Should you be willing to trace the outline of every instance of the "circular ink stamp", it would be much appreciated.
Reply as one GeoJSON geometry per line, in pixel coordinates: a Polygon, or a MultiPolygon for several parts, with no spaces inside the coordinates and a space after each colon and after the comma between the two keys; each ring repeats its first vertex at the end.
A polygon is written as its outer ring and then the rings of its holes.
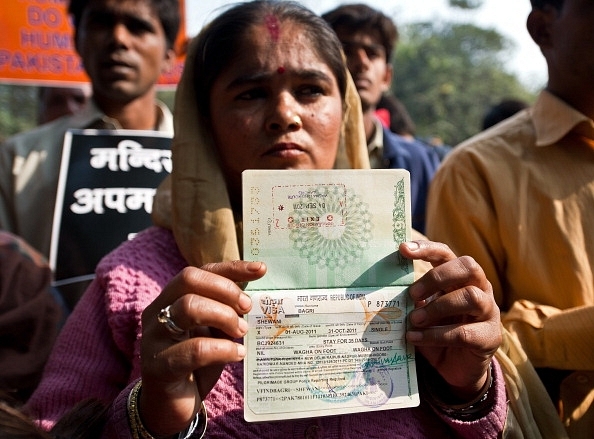
{"type": "Polygon", "coordinates": [[[290,216],[292,223],[289,238],[293,243],[293,247],[298,253],[300,257],[307,259],[309,264],[332,269],[347,267],[351,263],[360,259],[361,255],[368,246],[372,236],[371,232],[372,226],[371,215],[367,204],[362,201],[357,195],[348,190],[342,185],[318,185],[309,190],[293,203],[294,209],[290,216]]]}
{"type": "Polygon", "coordinates": [[[323,363],[315,363],[308,371],[306,384],[308,389],[315,398],[332,403],[341,403],[354,399],[362,392],[361,385],[361,381],[357,379],[357,371],[340,370],[326,367],[323,363]]]}
{"type": "Polygon", "coordinates": [[[370,407],[378,407],[386,403],[391,397],[393,393],[394,384],[389,372],[385,367],[371,367],[370,368],[362,371],[358,374],[358,388],[361,389],[361,393],[357,397],[358,401],[363,405],[370,407]]]}

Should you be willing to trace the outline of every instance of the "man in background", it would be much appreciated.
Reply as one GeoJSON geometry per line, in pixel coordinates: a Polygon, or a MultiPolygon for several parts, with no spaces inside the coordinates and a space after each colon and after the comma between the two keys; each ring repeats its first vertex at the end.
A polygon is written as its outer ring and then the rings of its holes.
{"type": "Polygon", "coordinates": [[[469,254],[482,266],[492,284],[496,300],[501,308],[503,324],[520,342],[560,411],[571,438],[591,438],[594,430],[594,239],[594,85],[594,62],[591,55],[594,48],[594,3],[590,0],[532,0],[532,8],[527,21],[528,31],[545,57],[548,67],[548,82],[533,106],[468,140],[454,149],[442,164],[432,183],[428,201],[427,232],[428,238],[448,243],[457,254],[469,254]]]}
{"type": "MultiPolygon", "coordinates": [[[[62,117],[29,131],[9,138],[0,147],[0,229],[17,234],[49,260],[52,230],[65,134],[68,129],[135,130],[154,130],[173,135],[173,118],[168,108],[156,98],[156,85],[161,75],[172,67],[175,60],[174,46],[180,26],[179,0],[71,0],[68,9],[74,25],[74,43],[91,83],[92,97],[85,106],[74,114],[62,117]]],[[[61,286],[60,290],[68,306],[72,308],[86,287],[85,281],[74,284],[61,286]]]]}
{"type": "Polygon", "coordinates": [[[410,172],[411,183],[412,225],[417,230],[423,233],[425,226],[425,207],[428,188],[440,160],[436,153],[427,146],[414,139],[406,138],[391,132],[389,128],[384,127],[376,115],[377,106],[384,93],[390,90],[393,69],[391,63],[391,59],[398,36],[397,28],[390,18],[381,12],[363,4],[349,4],[340,6],[322,15],[334,30],[342,43],[347,60],[347,64],[358,91],[362,105],[364,125],[372,168],[403,168],[410,172]]]}
{"type": "Polygon", "coordinates": [[[83,84],[79,86],[65,87],[41,86],[38,90],[38,113],[37,124],[41,125],[59,118],[66,115],[74,114],[85,106],[91,95],[91,87],[87,84],[83,84]]]}
{"type": "Polygon", "coordinates": [[[38,384],[45,364],[66,314],[61,298],[50,286],[52,274],[46,259],[16,236],[8,232],[0,231],[0,392],[11,397],[20,405],[26,401],[38,384]]]}
{"type": "Polygon", "coordinates": [[[510,99],[504,99],[491,106],[485,114],[482,123],[482,130],[485,130],[510,117],[529,106],[528,103],[522,100],[509,98],[510,99]]]}
{"type": "Polygon", "coordinates": [[[173,131],[172,115],[165,105],[156,100],[156,84],[161,74],[171,68],[175,59],[173,47],[180,25],[179,0],[71,0],[68,10],[73,19],[75,47],[82,59],[86,72],[90,78],[93,96],[86,106],[75,114],[63,117],[28,132],[16,135],[0,145],[0,228],[17,234],[49,259],[52,224],[65,130],[72,128],[116,129],[173,131]]]}

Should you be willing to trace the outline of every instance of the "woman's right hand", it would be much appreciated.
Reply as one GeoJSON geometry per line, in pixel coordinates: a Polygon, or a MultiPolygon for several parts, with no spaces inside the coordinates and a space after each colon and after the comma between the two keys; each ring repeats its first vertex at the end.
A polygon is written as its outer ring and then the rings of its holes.
{"type": "Polygon", "coordinates": [[[139,399],[139,410],[142,421],[148,431],[157,436],[168,436],[182,431],[190,424],[204,399],[218,380],[225,364],[242,360],[245,355],[244,345],[231,340],[245,336],[248,323],[241,317],[251,309],[251,300],[238,285],[261,278],[266,273],[266,265],[260,262],[233,261],[205,265],[201,268],[187,267],[174,277],[161,293],[142,313],[141,367],[142,387],[139,399]],[[171,320],[186,333],[176,336],[157,318],[159,311],[170,305],[171,320]]]}

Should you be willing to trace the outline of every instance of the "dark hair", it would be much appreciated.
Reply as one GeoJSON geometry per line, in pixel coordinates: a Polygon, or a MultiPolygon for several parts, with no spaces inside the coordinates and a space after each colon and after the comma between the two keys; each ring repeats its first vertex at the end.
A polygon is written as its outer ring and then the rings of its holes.
{"type": "Polygon", "coordinates": [[[531,4],[533,9],[541,9],[545,8],[545,6],[549,5],[553,7],[558,10],[560,10],[564,4],[564,0],[531,0],[531,4]]]}
{"type": "Polygon", "coordinates": [[[396,44],[398,40],[398,32],[396,26],[392,20],[380,11],[372,8],[364,4],[346,4],[338,7],[322,15],[322,18],[328,22],[333,29],[343,28],[352,32],[379,32],[381,43],[384,48],[386,55],[386,62],[390,62],[396,44]]]}
{"type": "Polygon", "coordinates": [[[104,403],[97,399],[90,399],[84,400],[77,404],[59,420],[49,432],[42,430],[33,420],[31,416],[8,394],[0,392],[0,439],[100,439],[107,419],[108,406],[104,403]]]}
{"type": "MultiPolygon", "coordinates": [[[[169,49],[173,48],[179,31],[181,19],[180,13],[179,0],[146,0],[158,17],[163,28],[169,49]]],[[[79,27],[84,11],[93,0],[70,0],[68,8],[68,13],[72,16],[75,33],[75,38],[78,33],[79,27]]]]}
{"type": "Polygon", "coordinates": [[[103,432],[107,419],[108,405],[96,398],[89,398],[79,402],[59,420],[50,431],[51,435],[54,439],[101,439],[103,436],[103,432]]]}
{"type": "Polygon", "coordinates": [[[0,439],[50,439],[53,437],[42,430],[30,419],[18,409],[11,405],[3,401],[0,401],[0,439]]]}
{"type": "Polygon", "coordinates": [[[389,94],[383,94],[375,109],[383,109],[387,110],[390,116],[390,130],[395,133],[401,135],[409,135],[414,136],[416,129],[415,125],[411,117],[403,103],[393,95],[389,94]]]}
{"type": "Polygon", "coordinates": [[[512,116],[523,109],[528,107],[528,103],[517,99],[505,99],[494,105],[488,110],[483,119],[483,124],[482,126],[483,130],[488,128],[512,116]]]}
{"type": "Polygon", "coordinates": [[[237,55],[246,32],[252,25],[260,23],[270,16],[276,17],[280,22],[287,21],[301,25],[304,33],[310,40],[312,48],[317,55],[326,62],[336,78],[341,95],[344,99],[346,88],[346,69],[342,54],[342,46],[334,32],[325,21],[308,9],[298,3],[291,1],[257,0],[251,2],[243,3],[236,5],[224,12],[205,27],[198,37],[196,52],[195,76],[194,81],[198,106],[203,115],[209,118],[210,91],[215,80],[237,55]]]}

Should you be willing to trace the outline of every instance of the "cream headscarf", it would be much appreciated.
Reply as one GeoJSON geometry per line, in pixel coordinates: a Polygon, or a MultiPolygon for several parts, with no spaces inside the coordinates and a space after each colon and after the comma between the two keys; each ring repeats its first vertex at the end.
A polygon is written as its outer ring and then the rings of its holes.
{"type": "MultiPolygon", "coordinates": [[[[226,187],[225,179],[221,170],[211,135],[198,108],[195,96],[194,77],[198,35],[189,46],[183,74],[177,89],[174,113],[174,125],[175,133],[172,146],[173,171],[158,188],[153,207],[153,220],[155,224],[172,230],[181,253],[189,264],[198,267],[206,263],[240,259],[240,250],[235,221],[226,187]]],[[[350,76],[347,71],[347,82],[341,137],[334,168],[369,168],[369,162],[359,96],[350,76]]]]}

